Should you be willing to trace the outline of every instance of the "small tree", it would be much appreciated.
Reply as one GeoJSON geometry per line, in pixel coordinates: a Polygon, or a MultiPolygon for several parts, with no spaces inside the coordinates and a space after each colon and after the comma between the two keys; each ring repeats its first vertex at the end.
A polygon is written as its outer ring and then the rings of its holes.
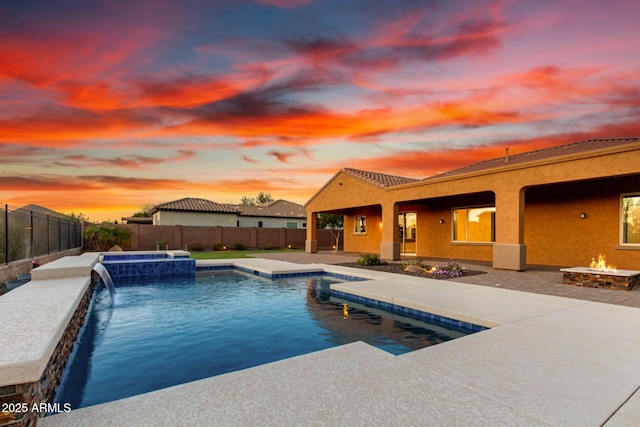
{"type": "Polygon", "coordinates": [[[145,218],[150,217],[149,213],[155,206],[151,204],[145,204],[145,205],[141,207],[141,210],[133,214],[132,217],[137,218],[145,218]]]}
{"type": "Polygon", "coordinates": [[[116,244],[122,246],[130,241],[131,237],[131,232],[129,229],[121,227],[117,227],[111,224],[105,223],[98,225],[96,224],[86,227],[84,231],[84,237],[91,239],[95,250],[102,251],[107,251],[116,244]]]}
{"type": "Polygon", "coordinates": [[[245,206],[254,206],[263,204],[274,201],[273,197],[268,193],[260,192],[255,198],[246,196],[243,196],[241,199],[240,205],[245,206]]]}
{"type": "Polygon", "coordinates": [[[335,242],[335,247],[337,251],[339,244],[340,235],[344,227],[344,216],[335,214],[318,214],[318,229],[329,229],[335,242]]]}
{"type": "Polygon", "coordinates": [[[73,220],[77,221],[81,223],[85,223],[90,221],[89,217],[82,213],[75,214],[74,212],[71,212],[68,216],[73,220]]]}

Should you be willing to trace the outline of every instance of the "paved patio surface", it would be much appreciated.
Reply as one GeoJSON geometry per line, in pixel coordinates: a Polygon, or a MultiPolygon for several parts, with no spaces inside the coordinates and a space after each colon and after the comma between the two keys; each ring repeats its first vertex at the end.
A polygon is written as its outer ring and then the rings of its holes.
{"type": "MultiPolygon", "coordinates": [[[[471,270],[484,271],[486,274],[450,279],[457,282],[502,288],[526,292],[543,294],[640,308],[640,288],[630,291],[619,291],[566,285],[562,284],[562,272],[558,271],[561,267],[529,266],[526,271],[518,272],[493,269],[489,263],[463,261],[460,265],[471,270]]],[[[359,253],[351,253],[327,251],[323,251],[316,253],[303,253],[305,252],[256,254],[255,257],[305,264],[319,263],[324,264],[339,264],[356,262],[359,257],[359,253]]],[[[422,259],[425,264],[432,265],[445,261],[441,260],[422,259]]]]}

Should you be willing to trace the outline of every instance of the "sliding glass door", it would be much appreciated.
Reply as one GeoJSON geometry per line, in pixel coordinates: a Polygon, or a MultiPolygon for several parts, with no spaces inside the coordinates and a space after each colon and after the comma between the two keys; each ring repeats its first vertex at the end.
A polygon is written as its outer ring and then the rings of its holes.
{"type": "Polygon", "coordinates": [[[400,213],[398,219],[400,249],[401,255],[416,255],[416,251],[417,217],[416,212],[408,212],[406,213],[400,213]]]}

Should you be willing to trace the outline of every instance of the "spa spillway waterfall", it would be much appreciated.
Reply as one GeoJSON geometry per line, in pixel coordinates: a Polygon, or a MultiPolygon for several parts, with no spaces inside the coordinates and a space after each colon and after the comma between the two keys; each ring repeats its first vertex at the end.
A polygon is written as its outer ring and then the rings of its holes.
{"type": "Polygon", "coordinates": [[[107,269],[101,263],[97,263],[93,268],[94,271],[96,271],[102,280],[109,292],[112,304],[115,304],[115,287],[112,279],[107,269]]]}

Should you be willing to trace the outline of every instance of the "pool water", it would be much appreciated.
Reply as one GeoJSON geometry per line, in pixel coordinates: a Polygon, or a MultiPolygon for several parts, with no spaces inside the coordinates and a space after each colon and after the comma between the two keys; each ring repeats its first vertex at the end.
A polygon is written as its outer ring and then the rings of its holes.
{"type": "Polygon", "coordinates": [[[445,325],[403,317],[329,296],[329,284],[345,281],[334,277],[325,276],[286,278],[274,280],[237,272],[205,272],[189,277],[138,280],[118,283],[114,307],[104,287],[97,292],[77,353],[56,398],[57,402],[70,403],[74,409],[106,402],[187,382],[234,371],[357,341],[363,341],[397,355],[466,335],[468,331],[445,325]]]}

